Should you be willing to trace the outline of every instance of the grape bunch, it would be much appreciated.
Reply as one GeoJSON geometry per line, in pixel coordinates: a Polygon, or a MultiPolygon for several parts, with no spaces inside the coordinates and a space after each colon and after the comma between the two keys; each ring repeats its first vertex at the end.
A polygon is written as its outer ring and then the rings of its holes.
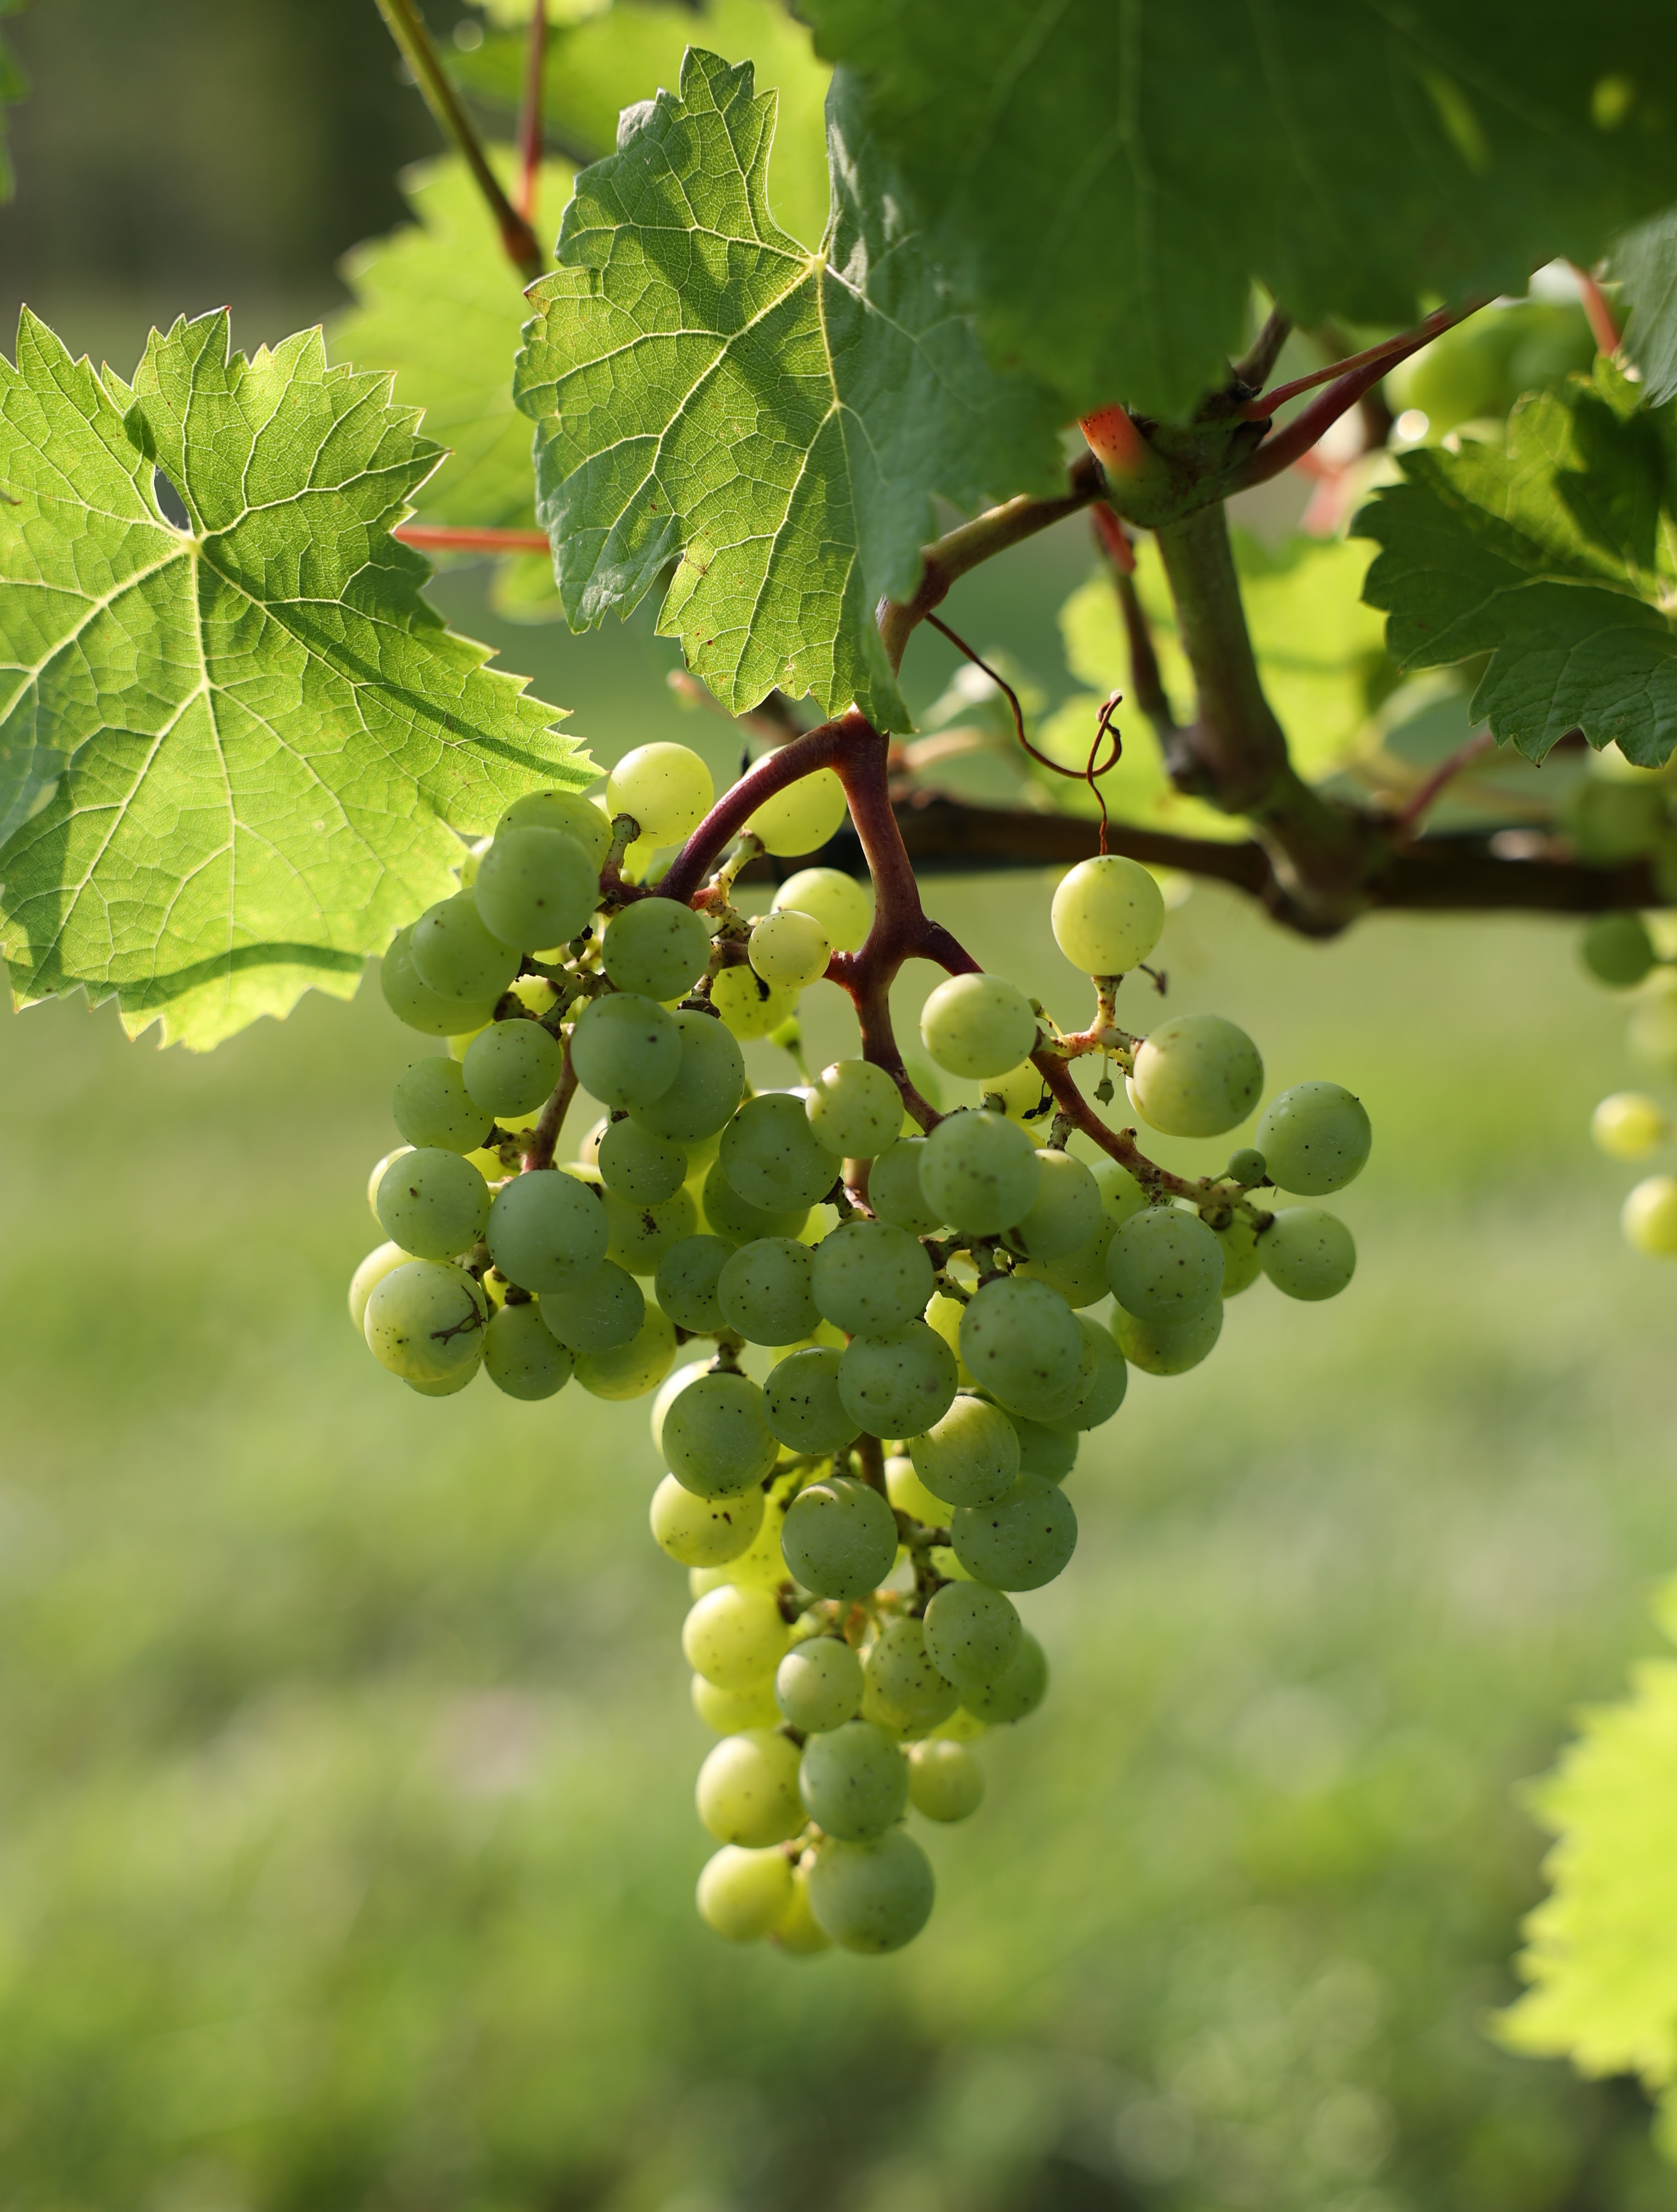
{"type": "Polygon", "coordinates": [[[652,1395],[652,1438],[666,1472],[650,1501],[652,1536],[690,1575],[692,1603],[681,1636],[697,1713],[719,1735],[697,1778],[698,1815],[719,1846],[698,1881],[698,1911],[720,1935],[791,1951],[892,1951],[917,1935],[933,1907],[933,1868],[906,1820],[963,1820],[984,1794],[974,1741],[1031,1713],[1047,1690],[1048,1662],[1014,1601],[1060,1576],[1076,1547],[1078,1516],[1066,1489],[1083,1435],[1117,1413],[1132,1367],[1173,1376],[1202,1362],[1219,1337],[1225,1301],[1263,1275],[1292,1298],[1325,1299],[1351,1280],[1355,1248],[1339,1218],[1311,1203],[1266,1207],[1259,1192],[1314,1200],[1348,1184],[1368,1158],[1370,1125],[1358,1100],[1330,1082],[1281,1092],[1222,1175],[1189,1182],[1150,1163],[1130,1130],[1108,1131],[1072,1079],[1079,1060],[1098,1065],[1104,1101],[1120,1069],[1139,1121],[1180,1137],[1225,1135],[1258,1107],[1264,1071],[1252,1041],[1221,1017],[1190,1013],[1137,1038],[1115,1023],[1117,983],[1153,950],[1165,909],[1150,873],[1107,854],[1072,867],[1052,902],[1057,944],[1096,986],[1091,1026],[1064,1032],[1011,981],[979,971],[948,938],[920,1033],[935,1066],[979,1088],[978,1103],[939,1115],[908,1078],[866,975],[892,919],[848,876],[805,867],[754,920],[732,904],[733,878],[751,854],[811,853],[844,818],[846,787],[825,768],[765,798],[690,899],[659,894],[658,852],[687,838],[704,854],[710,775],[686,748],[657,744],[630,753],[611,777],[604,805],[562,793],[520,799],[464,866],[461,889],[398,935],[382,968],[386,999],[404,1024],[449,1043],[401,1075],[392,1107],[404,1144],[375,1168],[369,1196],[386,1239],[355,1273],[350,1311],[377,1360],[418,1393],[452,1395],[480,1372],[514,1399],[544,1400],[575,1382],[605,1400],[652,1395]],[[853,990],[867,1049],[786,1091],[748,1087],[740,1040],[783,1030],[804,989],[824,976],[853,990]],[[554,1164],[562,1123],[577,1089],[604,1110],[570,1163],[554,1164]]]}

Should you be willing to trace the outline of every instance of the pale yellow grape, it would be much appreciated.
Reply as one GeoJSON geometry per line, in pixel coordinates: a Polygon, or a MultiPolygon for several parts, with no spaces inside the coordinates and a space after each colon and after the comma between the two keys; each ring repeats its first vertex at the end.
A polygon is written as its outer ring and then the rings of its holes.
{"type": "Polygon", "coordinates": [[[792,1956],[816,1955],[831,1947],[831,1939],[816,1921],[809,1902],[809,1864],[802,1860],[793,1870],[791,1896],[783,1915],[770,1932],[769,1942],[777,1948],[792,1956]]]}
{"type": "Polygon", "coordinates": [[[397,1268],[410,1263],[413,1256],[395,1243],[386,1241],[370,1251],[355,1270],[349,1289],[348,1300],[351,1321],[358,1334],[363,1331],[367,1305],[375,1285],[397,1268]]]}
{"type": "Polygon", "coordinates": [[[814,983],[824,974],[832,951],[830,941],[822,926],[811,917],[795,910],[766,915],[753,927],[748,947],[750,964],[759,977],[772,986],[795,992],[814,983]]]}
{"type": "Polygon", "coordinates": [[[670,1370],[677,1348],[674,1327],[655,1304],[647,1304],[641,1328],[628,1344],[604,1352],[578,1356],[575,1378],[590,1395],[610,1401],[628,1401],[653,1391],[670,1370]]]}
{"type": "Polygon", "coordinates": [[[1238,1027],[1218,1015],[1196,1014],[1177,1017],[1159,1026],[1138,1048],[1127,1087],[1131,1103],[1149,1125],[1170,1135],[1198,1138],[1222,1135],[1236,1127],[1256,1105],[1263,1085],[1263,1064],[1254,1043],[1238,1027]]]}
{"type": "Polygon", "coordinates": [[[682,1650],[690,1667],[720,1689],[742,1692],[773,1676],[789,1644],[789,1629],[775,1597],[765,1587],[728,1583],[710,1590],[694,1604],[686,1616],[682,1634],[682,1650]]]}
{"type": "Polygon", "coordinates": [[[1122,856],[1103,855],[1076,865],[1056,889],[1051,909],[1052,927],[1060,951],[1074,965],[1094,977],[1124,974],[1147,958],[1162,933],[1165,917],[1164,899],[1155,879],[1143,866],[1122,856]]]}
{"type": "Polygon", "coordinates": [[[696,1716],[718,1735],[727,1736],[756,1728],[779,1727],[781,1719],[773,1692],[773,1676],[742,1692],[724,1691],[696,1673],[690,1680],[690,1698],[696,1716]]]}
{"type": "Polygon", "coordinates": [[[414,1151],[415,1146],[402,1144],[380,1158],[374,1164],[369,1175],[367,1188],[367,1194],[369,1209],[377,1219],[377,1192],[386,1170],[396,1161],[414,1151]]]}
{"type": "Polygon", "coordinates": [[[1658,1176],[1644,1179],[1629,1193],[1621,1209],[1620,1224],[1625,1238],[1634,1249],[1653,1256],[1677,1255],[1677,1176],[1658,1176]]]}
{"type": "Polygon", "coordinates": [[[824,768],[799,779],[764,802],[745,823],[746,832],[758,838],[769,854],[782,856],[811,853],[827,842],[844,821],[847,802],[842,785],[835,771],[824,768]]]}
{"type": "Polygon", "coordinates": [[[696,1900],[700,1916],[714,1932],[732,1942],[761,1941],[780,1922],[792,1903],[793,1872],[785,1853],[776,1847],[749,1850],[730,1844],[715,1853],[702,1869],[696,1886],[696,1900]]]}
{"type": "Polygon", "coordinates": [[[773,901],[774,911],[798,910],[811,915],[823,928],[835,950],[856,951],[863,945],[873,922],[873,902],[871,887],[831,868],[816,867],[798,872],[779,888],[773,901]]]}
{"type": "Polygon", "coordinates": [[[805,1097],[805,1109],[813,1132],[823,1146],[843,1158],[872,1159],[891,1146],[902,1133],[904,1112],[902,1097],[892,1077],[884,1068],[860,1059],[846,1059],[830,1064],[817,1076],[805,1097]]]}
{"type": "Polygon", "coordinates": [[[799,1752],[787,1736],[767,1729],[754,1729],[725,1739],[713,1748],[699,1771],[695,1800],[702,1823],[719,1841],[761,1849],[793,1835],[805,1826],[805,1810],[798,1789],[799,1752]]]}
{"type": "Polygon", "coordinates": [[[959,1331],[966,1307],[962,1302],[937,1291],[928,1304],[925,1314],[926,1322],[945,1343],[957,1359],[957,1382],[963,1388],[974,1388],[975,1379],[960,1352],[959,1331]]]}
{"type": "Polygon", "coordinates": [[[933,991],[922,1010],[920,1025],[924,1047],[939,1066],[957,1076],[976,1079],[1001,1075],[1012,1068],[1035,1048],[1038,1028],[1037,1018],[1024,993],[1003,977],[977,974],[951,976],[933,991]]]}
{"type": "Polygon", "coordinates": [[[1666,1139],[1670,1132],[1667,1118],[1656,1102],[1644,1094],[1628,1092],[1610,1095],[1598,1104],[1591,1118],[1590,1134],[1597,1148],[1612,1158],[1629,1160],[1642,1158],[1666,1139]]]}
{"type": "Polygon", "coordinates": [[[653,1495],[649,1517],[653,1538],[669,1557],[688,1568],[720,1565],[734,1559],[748,1548],[763,1522],[763,1494],[759,1487],[722,1500],[703,1500],[689,1492],[671,1475],[665,1475],[653,1495]]]}
{"type": "Polygon", "coordinates": [[[934,1497],[921,1480],[910,1456],[893,1454],[884,1462],[888,1498],[894,1510],[910,1516],[932,1528],[947,1528],[950,1509],[947,1502],[934,1497]]]}
{"type": "Polygon", "coordinates": [[[689,1577],[690,1595],[696,1599],[726,1584],[776,1589],[789,1580],[781,1547],[786,1508],[784,1500],[770,1497],[766,1501],[763,1523],[750,1546],[738,1558],[719,1567],[690,1569],[689,1577]]]}
{"type": "Polygon", "coordinates": [[[651,848],[683,842],[708,811],[714,799],[714,783],[709,769],[699,756],[685,746],[662,742],[635,748],[622,759],[608,777],[607,811],[613,818],[626,813],[635,819],[643,841],[651,848]]]}
{"type": "Polygon", "coordinates": [[[962,1820],[976,1810],[984,1795],[984,1777],[976,1761],[963,1743],[945,1739],[914,1743],[908,1753],[909,1802],[926,1818],[946,1823],[962,1820]]]}
{"type": "Polygon", "coordinates": [[[765,1036],[790,1018],[796,1010],[796,992],[766,983],[748,963],[740,963],[723,969],[711,981],[710,1000],[727,1031],[741,1042],[765,1036]]]}
{"type": "Polygon", "coordinates": [[[1005,1113],[1012,1119],[1024,1121],[1028,1115],[1045,1124],[1052,1121],[1052,1099],[1040,1071],[1028,1060],[984,1083],[986,1096],[999,1098],[1005,1113]],[[1047,1104],[1049,1110],[1038,1115],[1037,1109],[1047,1104]]]}

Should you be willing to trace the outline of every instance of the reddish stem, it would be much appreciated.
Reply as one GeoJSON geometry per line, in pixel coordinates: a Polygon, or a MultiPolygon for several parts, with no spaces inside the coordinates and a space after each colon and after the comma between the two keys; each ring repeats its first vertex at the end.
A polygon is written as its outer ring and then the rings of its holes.
{"type": "Polygon", "coordinates": [[[1486,302],[1477,298],[1461,308],[1438,310],[1417,327],[1272,390],[1244,404],[1236,411],[1245,420],[1262,420],[1273,414],[1285,403],[1307,391],[1372,364],[1389,365],[1474,312],[1486,302]]]}
{"type": "Polygon", "coordinates": [[[1487,727],[1477,732],[1445,758],[1425,780],[1394,819],[1394,833],[1400,840],[1409,837],[1425,814],[1450,781],[1474,761],[1494,749],[1497,739],[1487,727]]]}
{"type": "Polygon", "coordinates": [[[1589,272],[1577,264],[1571,264],[1578,285],[1581,302],[1599,352],[1609,357],[1618,351],[1622,337],[1615,315],[1598,282],[1589,272]]]}
{"type": "Polygon", "coordinates": [[[544,143],[543,106],[547,21],[547,0],[534,0],[526,52],[526,67],[520,123],[520,174],[518,209],[526,223],[533,228],[537,217],[544,143]]]}
{"type": "Polygon", "coordinates": [[[842,756],[847,743],[858,734],[878,735],[854,708],[848,714],[801,734],[759,761],[719,799],[693,832],[655,890],[660,895],[690,903],[728,845],[742,832],[748,820],[768,799],[821,768],[830,767],[842,774],[842,756]]]}
{"type": "Polygon", "coordinates": [[[456,526],[410,523],[399,525],[393,533],[397,538],[422,550],[499,553],[545,553],[550,550],[550,539],[541,531],[491,526],[456,526]]]}
{"type": "Polygon", "coordinates": [[[559,1136],[567,1113],[578,1088],[578,1079],[572,1064],[568,1037],[564,1042],[564,1058],[560,1081],[544,1106],[525,1158],[525,1170],[551,1170],[559,1136]]]}

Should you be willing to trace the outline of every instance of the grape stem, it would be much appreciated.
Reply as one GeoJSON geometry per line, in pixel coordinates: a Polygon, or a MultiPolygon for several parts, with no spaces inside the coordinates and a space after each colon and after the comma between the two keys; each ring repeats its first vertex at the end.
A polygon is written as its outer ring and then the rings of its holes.
{"type": "Polygon", "coordinates": [[[860,1479],[884,1496],[888,1496],[884,1477],[883,1444],[878,1437],[864,1433],[858,1436],[854,1449],[860,1472],[860,1479]]]}
{"type": "Polygon", "coordinates": [[[551,1170],[561,1128],[579,1085],[573,1064],[568,1036],[565,1037],[563,1064],[560,1079],[543,1109],[525,1160],[526,1170],[551,1170]]]}
{"type": "Polygon", "coordinates": [[[544,85],[548,11],[547,0],[534,0],[531,15],[520,125],[520,171],[518,213],[532,230],[536,222],[544,146],[544,85]]]}

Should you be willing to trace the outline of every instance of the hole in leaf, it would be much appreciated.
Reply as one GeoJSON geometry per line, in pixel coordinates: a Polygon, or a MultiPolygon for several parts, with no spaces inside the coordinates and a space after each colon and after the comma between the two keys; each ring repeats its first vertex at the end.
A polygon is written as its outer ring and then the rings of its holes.
{"type": "Polygon", "coordinates": [[[154,495],[163,515],[174,527],[184,532],[191,530],[191,516],[179,492],[160,468],[154,471],[154,495]]]}

